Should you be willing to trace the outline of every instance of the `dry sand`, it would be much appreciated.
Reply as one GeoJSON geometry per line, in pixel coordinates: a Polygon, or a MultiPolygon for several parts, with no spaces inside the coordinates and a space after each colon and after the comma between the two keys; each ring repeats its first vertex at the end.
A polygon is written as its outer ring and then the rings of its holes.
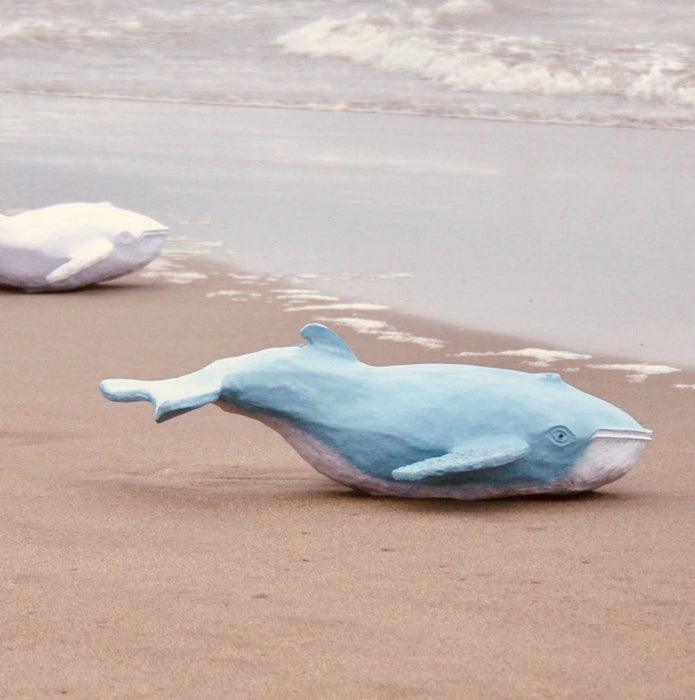
{"type": "MultiPolygon", "coordinates": [[[[150,404],[116,405],[102,399],[97,382],[107,376],[164,377],[188,372],[218,358],[301,341],[297,332],[313,313],[288,312],[265,290],[243,302],[204,296],[221,286],[215,276],[180,286],[135,275],[118,282],[76,293],[39,296],[0,291],[3,339],[0,496],[2,589],[0,687],[1,697],[410,698],[588,698],[686,698],[695,696],[693,441],[695,390],[672,385],[695,383],[695,373],[686,371],[629,382],[624,371],[589,369],[587,361],[556,365],[570,382],[620,405],[656,433],[654,441],[631,474],[594,494],[572,498],[517,499],[482,502],[417,501],[359,496],[313,472],[277,435],[259,424],[209,407],[156,426],[150,404]]],[[[375,364],[451,360],[450,353],[529,346],[525,341],[466,332],[409,317],[390,315],[391,324],[420,336],[447,337],[446,346],[435,350],[340,330],[364,360],[375,364]]],[[[529,369],[518,357],[480,357],[471,361],[529,369]]]]}

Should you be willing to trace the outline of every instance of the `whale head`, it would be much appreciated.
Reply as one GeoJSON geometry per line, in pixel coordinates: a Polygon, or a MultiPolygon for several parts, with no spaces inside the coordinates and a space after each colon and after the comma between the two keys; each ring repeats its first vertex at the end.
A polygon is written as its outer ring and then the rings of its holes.
{"type": "Polygon", "coordinates": [[[168,234],[168,227],[145,215],[119,208],[106,202],[93,205],[87,209],[83,209],[81,220],[75,221],[79,226],[79,231],[100,233],[109,239],[113,246],[111,257],[114,262],[120,261],[128,265],[142,266],[157,257],[168,234]]]}
{"type": "Polygon", "coordinates": [[[168,227],[147,216],[116,207],[108,202],[93,203],[75,202],[54,205],[17,214],[0,221],[0,283],[30,291],[47,291],[75,289],[118,277],[141,268],[158,256],[167,235],[168,227]]]}
{"type": "Polygon", "coordinates": [[[568,384],[557,374],[527,374],[530,385],[524,393],[508,397],[512,411],[516,411],[518,423],[525,426],[520,432],[529,448],[520,461],[520,471],[526,475],[552,485],[552,490],[557,493],[592,490],[620,478],[633,467],[651,439],[652,431],[644,428],[630,415],[617,406],[568,384]]]}
{"type": "MultiPolygon", "coordinates": [[[[645,429],[629,414],[605,400],[586,393],[567,383],[558,374],[539,374],[489,368],[460,367],[462,382],[452,394],[438,388],[437,393],[448,397],[445,415],[453,416],[459,391],[463,408],[454,421],[440,422],[445,427],[439,443],[448,447],[437,454],[425,454],[391,471],[392,480],[411,487],[422,486],[421,492],[431,495],[451,495],[457,493],[474,498],[549,493],[569,493],[594,490],[621,477],[633,467],[651,438],[651,431],[645,429]]],[[[422,396],[433,375],[443,371],[443,365],[421,375],[425,381],[413,385],[412,396],[422,396]]],[[[456,382],[454,373],[446,375],[447,385],[453,388],[456,382]]],[[[366,461],[370,458],[366,448],[357,458],[366,461]]],[[[410,425],[405,432],[414,430],[416,426],[410,425]]]]}

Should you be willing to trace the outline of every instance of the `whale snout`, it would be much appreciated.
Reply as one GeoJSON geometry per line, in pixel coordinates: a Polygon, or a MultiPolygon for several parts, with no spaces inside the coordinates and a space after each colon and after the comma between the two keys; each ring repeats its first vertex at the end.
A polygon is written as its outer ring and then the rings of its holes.
{"type": "Polygon", "coordinates": [[[168,235],[168,229],[165,228],[157,230],[145,231],[139,241],[139,250],[145,253],[159,253],[168,235]]]}
{"type": "Polygon", "coordinates": [[[576,463],[567,474],[567,490],[572,491],[584,491],[594,489],[620,478],[632,468],[644,451],[648,442],[652,439],[652,431],[645,429],[601,429],[594,432],[588,445],[576,463]]]}
{"type": "Polygon", "coordinates": [[[153,227],[135,236],[124,231],[117,238],[115,242],[115,248],[111,256],[112,265],[120,265],[129,270],[137,269],[149,263],[159,255],[168,235],[168,229],[163,226],[157,229],[153,227]]]}

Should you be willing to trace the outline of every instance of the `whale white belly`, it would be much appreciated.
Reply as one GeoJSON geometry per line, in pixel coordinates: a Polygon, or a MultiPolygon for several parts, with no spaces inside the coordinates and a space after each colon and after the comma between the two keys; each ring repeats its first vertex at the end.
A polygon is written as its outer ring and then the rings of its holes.
{"type": "MultiPolygon", "coordinates": [[[[354,466],[342,455],[288,420],[245,414],[257,419],[280,434],[295,450],[304,459],[315,469],[326,477],[356,490],[373,495],[378,495],[417,498],[444,498],[464,500],[476,500],[558,492],[557,484],[543,483],[521,486],[494,484],[483,485],[479,484],[435,485],[404,483],[383,479],[366,473],[354,466]]],[[[577,489],[566,489],[572,491],[577,489]]]]}

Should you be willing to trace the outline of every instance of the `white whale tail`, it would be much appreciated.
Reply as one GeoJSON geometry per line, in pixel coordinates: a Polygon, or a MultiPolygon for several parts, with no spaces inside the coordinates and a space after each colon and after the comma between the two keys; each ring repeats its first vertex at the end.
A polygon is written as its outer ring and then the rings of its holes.
{"type": "Polygon", "coordinates": [[[147,381],[128,379],[105,379],[100,384],[100,388],[104,396],[110,400],[119,402],[148,401],[155,406],[155,422],[160,423],[207,404],[218,400],[220,392],[219,386],[209,391],[201,391],[200,383],[196,386],[185,376],[174,380],[147,381]]]}

